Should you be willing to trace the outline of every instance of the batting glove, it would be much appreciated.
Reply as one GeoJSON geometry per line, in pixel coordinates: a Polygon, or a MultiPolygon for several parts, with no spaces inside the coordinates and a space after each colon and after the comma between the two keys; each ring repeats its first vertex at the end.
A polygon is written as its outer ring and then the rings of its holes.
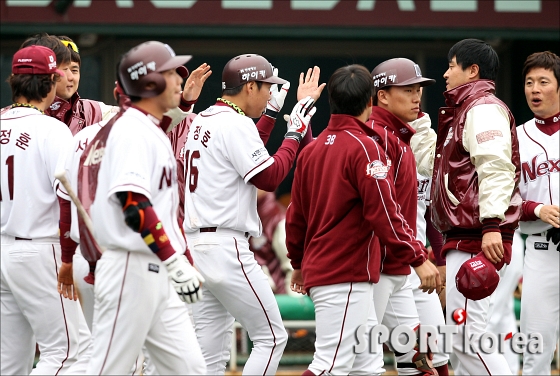
{"type": "Polygon", "coordinates": [[[288,124],[288,131],[285,136],[285,138],[291,138],[299,142],[303,139],[308,129],[311,118],[314,114],[316,112],[316,108],[313,106],[315,102],[309,95],[296,104],[290,116],[288,124]]]}
{"type": "MultiPolygon", "coordinates": [[[[267,101],[267,106],[265,114],[275,119],[282,108],[284,104],[286,96],[290,87],[290,83],[288,82],[283,84],[279,92],[277,84],[272,84],[270,91],[270,98],[268,102],[267,101]]],[[[274,68],[274,75],[277,76],[278,72],[277,68],[274,68]]]]}
{"type": "Polygon", "coordinates": [[[201,283],[206,282],[202,276],[189,262],[186,256],[175,253],[163,262],[167,269],[170,280],[181,300],[187,303],[195,303],[202,299],[201,283]]]}
{"type": "Polygon", "coordinates": [[[551,241],[554,243],[553,244],[557,245],[557,250],[560,251],[560,228],[552,228],[548,230],[546,236],[547,241],[551,241]]]}

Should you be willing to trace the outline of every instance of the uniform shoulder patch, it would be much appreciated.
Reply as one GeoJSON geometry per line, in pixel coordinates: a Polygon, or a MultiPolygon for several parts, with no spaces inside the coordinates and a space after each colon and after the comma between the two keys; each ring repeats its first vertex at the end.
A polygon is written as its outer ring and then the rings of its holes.
{"type": "Polygon", "coordinates": [[[386,165],[382,162],[379,160],[375,160],[375,161],[368,163],[366,167],[366,175],[370,176],[376,179],[385,179],[387,176],[390,166],[391,165],[386,165]]]}
{"type": "Polygon", "coordinates": [[[159,265],[151,263],[149,263],[148,266],[148,271],[152,272],[159,273],[159,265]]]}
{"type": "Polygon", "coordinates": [[[252,153],[251,152],[251,157],[254,162],[257,163],[264,158],[268,158],[268,152],[266,148],[264,147],[263,147],[256,150],[252,153]]]}
{"type": "Polygon", "coordinates": [[[497,137],[503,137],[502,131],[498,130],[488,130],[477,134],[476,137],[477,143],[480,144],[484,142],[494,140],[496,136],[497,137]]]}

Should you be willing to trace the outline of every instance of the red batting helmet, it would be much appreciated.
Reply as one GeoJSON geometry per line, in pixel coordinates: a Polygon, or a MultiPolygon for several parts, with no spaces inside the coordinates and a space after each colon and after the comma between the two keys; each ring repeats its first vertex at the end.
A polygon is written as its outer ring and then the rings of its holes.
{"type": "Polygon", "coordinates": [[[145,98],[154,97],[165,91],[166,83],[161,73],[167,70],[178,68],[188,62],[193,57],[189,55],[176,56],[174,51],[169,45],[156,41],[150,41],[141,44],[133,48],[124,55],[121,59],[118,70],[119,80],[124,90],[127,95],[145,98]],[[146,86],[151,83],[155,83],[155,87],[147,90],[146,86]]]}
{"type": "Polygon", "coordinates": [[[222,75],[222,90],[235,88],[252,81],[257,81],[278,84],[283,84],[289,82],[274,75],[274,67],[262,56],[255,54],[245,54],[232,58],[225,66],[222,75]]]}
{"type": "Polygon", "coordinates": [[[476,256],[464,262],[461,266],[456,276],[455,280],[457,289],[468,299],[473,300],[478,300],[483,299],[489,296],[494,292],[498,285],[500,278],[497,271],[503,266],[503,261],[495,265],[488,260],[482,252],[476,256]]]}
{"type": "Polygon", "coordinates": [[[405,58],[393,58],[378,65],[371,73],[374,81],[375,92],[387,86],[404,86],[419,83],[422,87],[434,84],[436,80],[422,77],[422,75],[419,65],[410,60],[405,58]]]}

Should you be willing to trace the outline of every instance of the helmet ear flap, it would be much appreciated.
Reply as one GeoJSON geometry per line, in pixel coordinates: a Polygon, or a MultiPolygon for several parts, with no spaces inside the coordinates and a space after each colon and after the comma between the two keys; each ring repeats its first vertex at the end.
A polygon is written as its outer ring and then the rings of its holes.
{"type": "Polygon", "coordinates": [[[143,93],[142,97],[148,98],[150,97],[154,97],[160,94],[165,90],[166,86],[166,82],[164,77],[158,72],[152,72],[145,76],[141,79],[141,83],[143,87],[143,93]],[[154,88],[149,89],[145,87],[150,84],[154,84],[154,88]]]}

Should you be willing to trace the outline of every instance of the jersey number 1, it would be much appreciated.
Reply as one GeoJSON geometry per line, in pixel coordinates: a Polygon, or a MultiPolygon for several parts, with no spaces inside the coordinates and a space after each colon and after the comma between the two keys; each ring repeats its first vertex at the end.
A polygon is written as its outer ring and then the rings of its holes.
{"type": "Polygon", "coordinates": [[[195,191],[197,187],[199,170],[193,163],[194,159],[200,159],[200,153],[197,149],[191,153],[188,149],[185,156],[185,163],[186,167],[185,172],[185,182],[188,182],[189,190],[191,193],[195,191]]]}
{"type": "MultiPolygon", "coordinates": [[[[10,200],[13,200],[13,164],[14,156],[12,155],[6,159],[6,163],[5,163],[8,167],[8,187],[10,200]]],[[[1,190],[0,188],[0,201],[2,201],[2,197],[1,190]]]]}

